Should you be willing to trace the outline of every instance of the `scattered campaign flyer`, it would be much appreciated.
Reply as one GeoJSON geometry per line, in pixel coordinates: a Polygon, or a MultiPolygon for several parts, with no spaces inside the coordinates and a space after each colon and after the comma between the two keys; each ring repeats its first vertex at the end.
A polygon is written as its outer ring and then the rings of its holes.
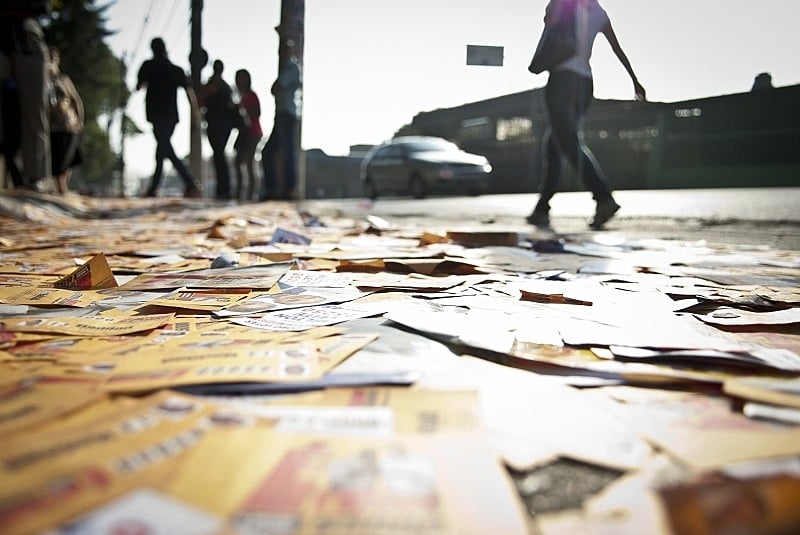
{"type": "MultiPolygon", "coordinates": [[[[131,533],[357,533],[385,535],[609,531],[666,534],[663,501],[689,495],[688,510],[710,498],[717,504],[755,490],[791,489],[798,478],[798,375],[800,371],[798,253],[768,247],[635,239],[615,232],[565,233],[564,228],[523,230],[509,217],[462,227],[454,221],[433,229],[418,224],[422,217],[378,217],[371,202],[358,202],[358,215],[326,214],[313,202],[220,203],[212,199],[51,197],[10,192],[11,205],[44,202],[54,209],[25,211],[37,221],[0,216],[0,532],[26,534],[107,531],[131,533]],[[581,508],[553,495],[558,511],[543,512],[539,498],[561,489],[543,476],[564,466],[605,480],[604,488],[581,491],[581,508]]],[[[786,511],[800,510],[792,492],[777,492],[786,511]]]]}
{"type": "Polygon", "coordinates": [[[84,263],[71,273],[54,282],[54,287],[59,288],[75,290],[106,289],[119,286],[104,254],[99,253],[84,263]]]}

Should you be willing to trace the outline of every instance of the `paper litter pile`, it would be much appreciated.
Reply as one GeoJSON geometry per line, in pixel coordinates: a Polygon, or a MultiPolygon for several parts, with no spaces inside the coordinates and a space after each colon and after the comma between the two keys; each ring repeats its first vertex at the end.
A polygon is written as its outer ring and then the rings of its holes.
{"type": "Polygon", "coordinates": [[[358,220],[309,214],[290,204],[207,205],[135,200],[82,200],[82,216],[33,221],[0,217],[0,533],[44,533],[334,534],[699,533],[800,533],[800,252],[665,241],[533,241],[514,232],[483,228],[422,229],[397,227],[375,217],[358,220]],[[588,474],[611,473],[598,488],[542,505],[582,477],[546,470],[569,460],[588,474]]]}

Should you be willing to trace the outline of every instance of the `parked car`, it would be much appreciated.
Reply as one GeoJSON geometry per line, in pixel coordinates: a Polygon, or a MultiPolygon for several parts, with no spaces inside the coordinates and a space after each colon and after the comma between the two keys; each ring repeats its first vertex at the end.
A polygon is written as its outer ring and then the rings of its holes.
{"type": "Polygon", "coordinates": [[[443,138],[426,136],[404,136],[395,138],[388,142],[375,147],[368,152],[361,165],[361,178],[365,197],[375,199],[381,194],[389,192],[401,195],[409,195],[419,199],[435,193],[471,194],[475,195],[486,192],[489,188],[492,168],[485,156],[468,153],[462,150],[455,144],[443,138]]]}

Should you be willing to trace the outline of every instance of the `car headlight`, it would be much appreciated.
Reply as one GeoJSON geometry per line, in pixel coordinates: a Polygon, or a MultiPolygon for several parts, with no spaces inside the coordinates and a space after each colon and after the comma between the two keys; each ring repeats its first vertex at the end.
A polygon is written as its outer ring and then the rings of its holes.
{"type": "Polygon", "coordinates": [[[493,168],[492,168],[491,164],[487,163],[483,165],[483,171],[487,173],[491,173],[493,168]]]}

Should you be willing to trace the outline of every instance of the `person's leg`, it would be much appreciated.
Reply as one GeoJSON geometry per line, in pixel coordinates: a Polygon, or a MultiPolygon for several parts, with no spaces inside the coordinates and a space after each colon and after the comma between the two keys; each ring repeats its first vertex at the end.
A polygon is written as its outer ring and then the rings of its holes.
{"type": "Polygon", "coordinates": [[[535,225],[544,226],[549,225],[549,202],[557,191],[562,168],[562,153],[558,139],[569,137],[570,126],[573,122],[573,110],[570,95],[570,80],[566,73],[555,71],[550,74],[545,91],[545,116],[548,124],[548,128],[543,139],[541,178],[538,201],[533,211],[527,218],[528,222],[535,225]]]}
{"type": "Polygon", "coordinates": [[[69,182],[72,172],[72,168],[77,164],[76,160],[76,156],[78,153],[80,141],[80,134],[67,134],[68,137],[64,153],[64,162],[62,171],[56,178],[58,191],[62,194],[65,194],[69,192],[69,182]]]}
{"type": "Polygon", "coordinates": [[[216,177],[216,199],[230,199],[230,173],[228,167],[228,161],[223,149],[219,148],[214,149],[213,155],[216,177]]]}
{"type": "Polygon", "coordinates": [[[174,124],[161,122],[152,123],[154,137],[156,142],[155,161],[155,169],[151,179],[151,183],[146,193],[146,197],[153,197],[157,196],[158,189],[163,175],[163,163],[169,149],[169,140],[174,129],[174,124]]]}
{"type": "Polygon", "coordinates": [[[237,202],[241,202],[244,189],[244,178],[242,166],[244,165],[245,161],[246,140],[247,134],[241,131],[240,130],[235,145],[235,178],[236,182],[234,192],[234,198],[237,202]]]}
{"type": "Polygon", "coordinates": [[[579,172],[582,165],[581,159],[582,153],[579,135],[579,114],[581,107],[578,103],[580,98],[579,75],[566,71],[559,71],[551,74],[545,94],[546,100],[546,109],[551,131],[551,142],[555,143],[558,151],[579,172]]]}
{"type": "MultiPolygon", "coordinates": [[[[594,217],[588,222],[593,229],[601,229],[605,223],[613,217],[620,208],[614,199],[611,188],[603,174],[601,167],[591,151],[584,143],[580,143],[579,170],[584,183],[591,192],[596,202],[596,211],[594,217]]],[[[578,119],[578,124],[582,125],[584,117],[593,99],[593,81],[587,78],[579,77],[578,86],[578,92],[576,100],[576,115],[578,119]]]]}
{"type": "Polygon", "coordinates": [[[74,136],[66,132],[51,132],[50,137],[52,172],[51,173],[55,180],[57,190],[59,194],[65,194],[67,191],[67,171],[72,163],[77,147],[77,142],[73,143],[74,136]]]}
{"type": "Polygon", "coordinates": [[[257,178],[254,167],[254,158],[256,149],[260,138],[253,136],[248,136],[246,146],[246,150],[244,158],[248,180],[246,199],[248,201],[254,200],[254,195],[256,186],[257,178]]]}
{"type": "Polygon", "coordinates": [[[69,169],[63,173],[54,177],[55,178],[57,191],[60,195],[64,195],[68,193],[69,169]]]}
{"type": "Polygon", "coordinates": [[[230,129],[224,128],[209,127],[207,133],[208,138],[213,152],[213,158],[216,176],[216,199],[230,199],[230,173],[227,158],[225,154],[225,150],[230,134],[230,129]]]}
{"type": "MultiPolygon", "coordinates": [[[[580,175],[588,190],[592,192],[593,198],[597,201],[605,200],[611,198],[611,190],[602,172],[600,165],[589,148],[579,139],[574,154],[575,159],[573,163],[579,171],[580,175]]],[[[575,104],[576,131],[581,129],[585,115],[591,103],[593,96],[593,83],[591,79],[576,75],[575,92],[574,100],[575,104]]]]}
{"type": "MultiPolygon", "coordinates": [[[[16,162],[17,149],[12,150],[8,144],[3,143],[0,148],[2,153],[5,167],[11,178],[14,188],[23,187],[25,184],[22,175],[16,162]]],[[[4,183],[5,178],[4,176],[0,183],[4,183]]]]}
{"type": "Polygon", "coordinates": [[[541,174],[542,178],[539,190],[539,195],[537,203],[532,213],[527,217],[527,221],[532,224],[540,226],[546,226],[550,224],[549,213],[550,209],[549,202],[556,193],[561,172],[561,155],[553,138],[551,130],[548,129],[543,139],[543,152],[541,174]]]}
{"type": "Polygon", "coordinates": [[[162,140],[160,145],[163,145],[162,150],[162,155],[172,163],[173,167],[185,184],[185,197],[200,197],[203,189],[202,185],[196,180],[189,169],[177,155],[171,143],[171,137],[174,131],[176,124],[171,122],[164,125],[164,130],[162,140]]]}

